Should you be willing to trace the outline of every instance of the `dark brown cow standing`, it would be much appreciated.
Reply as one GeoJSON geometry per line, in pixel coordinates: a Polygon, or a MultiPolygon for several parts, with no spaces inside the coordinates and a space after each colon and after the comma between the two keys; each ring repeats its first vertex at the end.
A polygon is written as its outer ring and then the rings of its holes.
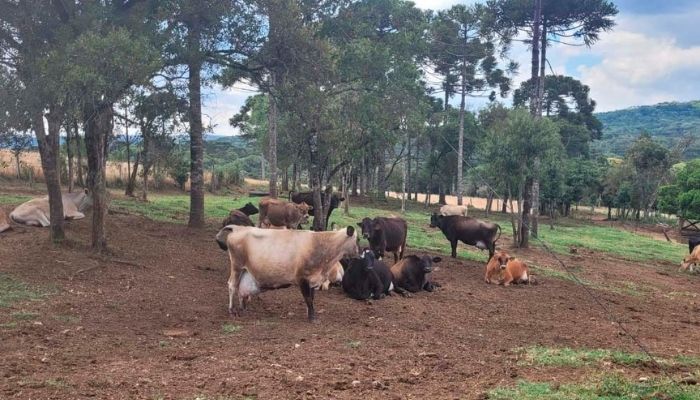
{"type": "Polygon", "coordinates": [[[361,227],[362,234],[369,242],[370,248],[378,258],[383,257],[385,252],[392,252],[394,255],[395,263],[403,257],[403,253],[406,245],[407,231],[408,230],[406,221],[400,218],[393,218],[377,217],[373,219],[365,218],[356,224],[361,227]]]}
{"type": "Polygon", "coordinates": [[[689,253],[693,253],[692,252],[696,246],[700,245],[700,236],[698,237],[693,237],[689,238],[688,242],[689,248],[689,253]]]}
{"type": "Polygon", "coordinates": [[[227,218],[222,221],[222,227],[229,225],[250,226],[254,226],[253,222],[248,216],[256,214],[260,211],[251,203],[249,201],[246,205],[238,209],[231,210],[230,214],[227,218]]]}
{"type": "MultiPolygon", "coordinates": [[[[289,200],[297,204],[305,203],[313,206],[313,192],[299,192],[289,191],[289,200]]],[[[326,214],[325,226],[324,230],[328,230],[328,227],[331,214],[334,209],[338,208],[341,202],[345,200],[345,198],[341,197],[336,194],[332,194],[331,197],[329,207],[326,214]]],[[[326,198],[326,194],[323,190],[321,193],[321,203],[325,205],[326,198]]],[[[309,216],[314,216],[314,210],[313,209],[309,210],[309,216]]]]}
{"type": "Polygon", "coordinates": [[[264,198],[259,202],[260,214],[258,228],[266,224],[278,227],[285,227],[289,229],[294,229],[308,221],[308,211],[312,208],[305,203],[300,204],[290,203],[280,200],[269,198],[264,198]]]}
{"type": "Polygon", "coordinates": [[[450,242],[452,251],[451,256],[456,259],[457,254],[456,252],[458,241],[474,246],[480,249],[488,249],[489,253],[489,259],[494,256],[496,242],[500,236],[501,232],[500,225],[493,223],[479,220],[474,218],[461,216],[444,216],[432,213],[430,227],[439,227],[445,236],[450,242]]]}

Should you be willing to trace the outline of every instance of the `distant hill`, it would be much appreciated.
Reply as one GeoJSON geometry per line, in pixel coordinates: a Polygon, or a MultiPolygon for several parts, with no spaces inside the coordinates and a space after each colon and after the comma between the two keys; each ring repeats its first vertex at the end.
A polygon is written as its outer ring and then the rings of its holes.
{"type": "Polygon", "coordinates": [[[685,155],[686,158],[695,158],[700,157],[700,100],[680,103],[674,102],[645,106],[634,107],[626,109],[595,114],[604,125],[602,140],[594,142],[593,147],[605,154],[623,155],[636,137],[642,132],[647,132],[660,142],[670,148],[674,146],[680,138],[689,135],[697,138],[695,142],[688,150],[685,155]]]}

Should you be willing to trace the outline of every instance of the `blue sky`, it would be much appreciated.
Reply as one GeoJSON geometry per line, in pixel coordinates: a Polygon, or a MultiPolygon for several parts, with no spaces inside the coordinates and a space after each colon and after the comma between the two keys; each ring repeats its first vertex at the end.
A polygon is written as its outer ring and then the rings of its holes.
{"type": "MultiPolygon", "coordinates": [[[[700,99],[700,0],[613,0],[619,10],[614,30],[601,35],[601,40],[591,48],[556,45],[548,49],[548,58],[555,73],[573,76],[591,87],[591,96],[598,104],[597,111],[606,111],[667,101],[684,101],[700,99]]],[[[237,132],[228,125],[228,119],[236,113],[255,89],[239,83],[234,89],[222,90],[218,88],[211,89],[204,99],[205,120],[215,125],[214,130],[216,134],[231,135],[237,132]]],[[[525,46],[515,44],[510,53],[510,57],[521,64],[520,72],[515,78],[516,88],[528,75],[529,52],[525,46]]],[[[416,0],[416,6],[426,9],[442,9],[466,1],[444,0],[416,0]]],[[[480,99],[471,99],[469,106],[470,110],[479,110],[486,102],[480,99]]],[[[506,104],[510,104],[510,99],[505,99],[506,104]]]]}

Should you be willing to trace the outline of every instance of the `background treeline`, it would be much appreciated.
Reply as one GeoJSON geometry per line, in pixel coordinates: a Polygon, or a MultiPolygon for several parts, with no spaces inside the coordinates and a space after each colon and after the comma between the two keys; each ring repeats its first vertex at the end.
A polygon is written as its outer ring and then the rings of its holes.
{"type": "Polygon", "coordinates": [[[594,45],[602,32],[612,29],[617,9],[610,1],[496,0],[434,12],[401,0],[348,1],[238,0],[131,0],[50,2],[27,0],[0,3],[0,131],[10,147],[20,148],[28,131],[37,139],[51,206],[53,240],[63,239],[59,165],[65,160],[68,187],[84,184],[94,195],[93,248],[105,248],[106,172],[107,158],[127,162],[126,195],[146,199],[153,177],[166,175],[190,194],[189,226],[204,226],[205,173],[211,173],[208,190],[237,185],[259,167],[269,182],[270,195],[300,188],[303,183],[314,192],[315,229],[322,229],[330,197],[320,193],[335,189],[383,199],[389,190],[405,193],[406,200],[422,192],[443,197],[453,193],[461,205],[465,192],[503,200],[512,216],[517,243],[526,247],[530,232],[536,235],[538,215],[568,215],[573,204],[608,206],[619,218],[642,218],[656,211],[660,185],[673,183],[672,165],[680,161],[691,140],[681,140],[669,149],[645,135],[637,137],[622,159],[608,159],[592,149],[603,131],[587,86],[571,77],[547,74],[547,48],[556,45],[594,45]],[[229,122],[241,130],[241,138],[204,141],[205,135],[213,133],[202,114],[202,89],[215,84],[225,88],[242,82],[259,90],[229,122]],[[513,42],[525,42],[533,60],[523,69],[510,59],[513,42]],[[529,79],[514,88],[512,79],[519,70],[530,70],[529,79]],[[475,114],[473,98],[488,98],[490,105],[475,114]],[[512,95],[513,105],[497,102],[512,95]]]}

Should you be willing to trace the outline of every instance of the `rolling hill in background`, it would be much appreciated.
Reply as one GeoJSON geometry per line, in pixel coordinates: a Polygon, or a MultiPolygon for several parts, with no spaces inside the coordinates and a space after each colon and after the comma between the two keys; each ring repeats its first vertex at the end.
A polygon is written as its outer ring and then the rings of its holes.
{"type": "Polygon", "coordinates": [[[650,106],[642,106],[595,114],[604,125],[602,139],[593,143],[593,148],[604,154],[622,156],[640,133],[647,132],[654,138],[669,148],[673,148],[680,139],[687,136],[692,136],[697,138],[685,154],[686,159],[700,157],[700,101],[692,101],[690,102],[678,102],[662,103],[650,106]]]}

